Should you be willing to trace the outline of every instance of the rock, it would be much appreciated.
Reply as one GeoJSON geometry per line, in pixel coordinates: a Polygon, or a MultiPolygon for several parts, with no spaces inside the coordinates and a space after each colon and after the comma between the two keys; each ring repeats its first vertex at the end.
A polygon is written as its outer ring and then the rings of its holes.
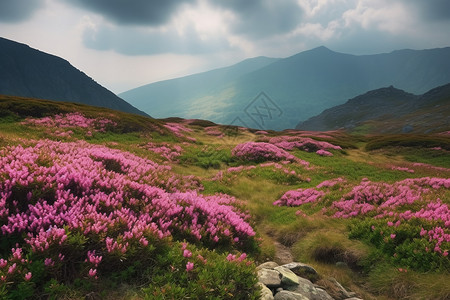
{"type": "Polygon", "coordinates": [[[364,300],[362,299],[357,297],[354,297],[345,299],[346,300],[364,300]]]}
{"type": "Polygon", "coordinates": [[[298,276],[289,269],[282,266],[280,266],[273,269],[277,271],[281,274],[281,281],[282,285],[297,285],[299,284],[299,280],[298,276]]]}
{"type": "Polygon", "coordinates": [[[276,293],[280,292],[284,290],[282,287],[280,287],[276,289],[276,293]]]}
{"type": "Polygon", "coordinates": [[[282,266],[289,269],[297,275],[301,277],[304,277],[310,279],[317,279],[319,276],[316,270],[312,267],[306,264],[305,264],[298,262],[293,262],[288,264],[282,265],[282,266]]]}
{"type": "Polygon", "coordinates": [[[317,296],[318,297],[314,299],[321,300],[334,300],[325,290],[320,288],[316,288],[317,296]]]}
{"type": "Polygon", "coordinates": [[[279,287],[281,286],[281,282],[280,273],[277,271],[269,269],[264,268],[257,271],[258,278],[259,282],[265,285],[270,288],[274,288],[279,287]]]}
{"type": "Polygon", "coordinates": [[[260,300],[273,300],[274,298],[272,291],[266,286],[263,284],[259,282],[256,284],[260,287],[261,291],[261,296],[260,300]]]}
{"type": "Polygon", "coordinates": [[[342,268],[346,268],[348,267],[347,263],[339,261],[338,263],[337,261],[335,265],[338,267],[342,268]]]}
{"type": "Polygon", "coordinates": [[[408,124],[406,125],[402,128],[402,133],[409,133],[413,131],[414,130],[413,126],[412,126],[408,124]]]}
{"type": "Polygon", "coordinates": [[[287,290],[301,294],[306,297],[306,298],[311,299],[316,292],[316,290],[312,282],[307,279],[302,278],[298,276],[299,282],[299,284],[295,286],[287,286],[286,288],[287,290]]]}
{"type": "Polygon", "coordinates": [[[301,294],[293,292],[283,290],[275,295],[274,299],[277,300],[309,300],[308,298],[301,294]]]}
{"type": "Polygon", "coordinates": [[[269,262],[266,262],[258,266],[257,267],[256,269],[257,271],[261,269],[273,269],[279,266],[277,263],[272,261],[267,261],[269,262]]]}

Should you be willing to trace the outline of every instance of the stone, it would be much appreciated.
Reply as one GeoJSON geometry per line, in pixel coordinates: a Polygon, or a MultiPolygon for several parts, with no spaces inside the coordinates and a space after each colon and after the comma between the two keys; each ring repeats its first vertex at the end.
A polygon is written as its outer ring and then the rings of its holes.
{"type": "Polygon", "coordinates": [[[306,264],[305,264],[298,262],[293,262],[288,264],[282,265],[282,266],[288,269],[289,269],[297,275],[302,277],[302,275],[307,274],[315,275],[318,276],[318,274],[316,270],[312,267],[306,264]]]}
{"type": "Polygon", "coordinates": [[[338,263],[337,261],[335,265],[338,267],[342,268],[346,268],[348,267],[347,263],[339,261],[338,263]]]}
{"type": "Polygon", "coordinates": [[[301,294],[293,292],[283,290],[275,295],[274,300],[309,300],[308,298],[301,294]]]}
{"type": "Polygon", "coordinates": [[[362,299],[357,297],[354,297],[345,299],[346,300],[364,300],[362,299]]]}
{"type": "Polygon", "coordinates": [[[299,284],[299,280],[298,276],[289,269],[282,266],[280,266],[273,269],[277,271],[281,274],[281,281],[282,285],[297,285],[299,284]]]}
{"type": "Polygon", "coordinates": [[[325,290],[320,288],[316,288],[317,295],[318,296],[313,299],[322,300],[334,300],[325,290]]]}
{"type": "Polygon", "coordinates": [[[307,279],[299,277],[298,276],[299,282],[299,284],[295,286],[287,286],[286,289],[287,290],[297,293],[301,294],[307,298],[310,299],[312,298],[315,293],[316,295],[316,290],[312,282],[307,279]]]}
{"type": "Polygon", "coordinates": [[[271,261],[267,261],[269,262],[266,262],[256,267],[256,270],[265,269],[273,269],[279,266],[276,262],[271,261]]]}
{"type": "Polygon", "coordinates": [[[258,278],[259,282],[265,285],[269,288],[276,288],[281,286],[281,276],[279,272],[274,270],[264,268],[257,271],[258,278]]]}
{"type": "Polygon", "coordinates": [[[258,281],[257,286],[259,286],[261,290],[261,295],[260,300],[273,300],[274,298],[272,291],[266,286],[263,284],[259,282],[258,281]]]}
{"type": "Polygon", "coordinates": [[[282,291],[285,290],[281,287],[280,287],[278,288],[277,288],[275,292],[277,293],[282,291]]]}

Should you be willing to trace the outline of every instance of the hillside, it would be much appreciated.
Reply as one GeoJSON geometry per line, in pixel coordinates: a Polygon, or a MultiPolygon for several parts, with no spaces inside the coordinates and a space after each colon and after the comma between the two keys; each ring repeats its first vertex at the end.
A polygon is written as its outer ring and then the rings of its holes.
{"type": "MultiPolygon", "coordinates": [[[[277,293],[281,284],[284,290],[277,297],[284,295],[304,299],[330,299],[327,293],[335,299],[448,299],[450,295],[449,277],[450,173],[450,138],[448,133],[421,135],[352,135],[343,131],[314,132],[291,130],[282,132],[253,130],[241,127],[216,125],[210,121],[173,118],[162,120],[87,105],[0,95],[0,281],[0,299],[200,299],[259,300],[261,295],[257,280],[273,288],[266,293],[277,293]],[[291,261],[302,262],[288,267],[284,264],[291,261]],[[271,260],[266,264],[257,271],[257,265],[271,260]],[[274,275],[270,282],[264,274],[274,275]]],[[[421,97],[432,99],[447,93],[442,89],[434,89],[421,97]]],[[[405,93],[390,88],[401,96],[405,93]]]]}
{"type": "MultiPolygon", "coordinates": [[[[203,119],[217,119],[208,112],[214,113],[214,111],[221,112],[221,107],[226,106],[223,102],[226,101],[226,97],[217,93],[223,89],[227,90],[237,78],[266,66],[279,60],[275,58],[261,57],[245,60],[235,65],[189,76],[153,83],[121,93],[120,96],[141,109],[145,111],[152,111],[152,115],[159,118],[174,117],[199,117],[203,119]],[[202,104],[196,105],[190,101],[195,99],[199,101],[205,100],[202,104]]],[[[227,93],[227,91],[218,93],[227,93]]]]}
{"type": "Polygon", "coordinates": [[[389,53],[369,55],[351,55],[332,51],[324,47],[302,52],[287,58],[277,60],[267,64],[256,65],[255,69],[235,74],[220,81],[213,77],[211,82],[207,73],[152,84],[121,94],[122,97],[140,109],[150,112],[157,117],[177,116],[187,118],[197,118],[208,119],[217,123],[230,124],[237,120],[249,127],[264,129],[277,129],[294,128],[300,120],[305,120],[320,113],[326,109],[343,103],[347,100],[368,91],[392,85],[409,93],[421,94],[433,88],[450,82],[450,48],[422,50],[400,50],[389,53]],[[271,99],[265,103],[257,97],[262,91],[271,99]],[[192,78],[202,78],[195,84],[191,83],[192,78]]]}
{"type": "Polygon", "coordinates": [[[327,109],[320,114],[298,124],[296,128],[302,130],[306,130],[323,131],[341,129],[354,130],[364,130],[365,132],[380,133],[407,133],[411,132],[418,133],[441,132],[450,130],[450,83],[433,89],[424,94],[419,96],[408,93],[402,90],[391,87],[374,90],[349,100],[344,104],[327,109]]]}
{"type": "Polygon", "coordinates": [[[52,100],[81,103],[144,115],[146,114],[131,105],[94,81],[93,79],[74,67],[67,61],[59,57],[48,54],[29,47],[26,45],[2,38],[0,38],[0,94],[16,96],[29,97],[52,100]]]}

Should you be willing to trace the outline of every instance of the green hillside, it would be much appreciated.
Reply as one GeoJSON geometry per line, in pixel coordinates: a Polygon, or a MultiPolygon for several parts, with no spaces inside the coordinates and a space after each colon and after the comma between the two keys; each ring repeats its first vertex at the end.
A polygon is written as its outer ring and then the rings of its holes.
{"type": "Polygon", "coordinates": [[[234,126],[217,125],[211,121],[174,118],[156,120],[147,117],[77,104],[7,96],[0,96],[0,273],[0,299],[259,299],[256,265],[271,260],[282,263],[288,258],[311,265],[319,274],[302,274],[331,295],[337,295],[330,284],[331,276],[361,299],[449,299],[450,251],[450,137],[447,131],[431,134],[375,135],[350,134],[343,131],[314,132],[293,130],[281,131],[264,131],[234,126]]]}

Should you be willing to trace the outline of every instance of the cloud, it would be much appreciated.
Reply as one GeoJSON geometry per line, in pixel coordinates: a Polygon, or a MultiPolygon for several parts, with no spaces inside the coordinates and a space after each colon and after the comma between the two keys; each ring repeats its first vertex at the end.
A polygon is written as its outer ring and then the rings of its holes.
{"type": "Polygon", "coordinates": [[[200,38],[198,32],[191,26],[186,26],[182,32],[172,29],[161,30],[157,29],[152,30],[147,28],[129,30],[128,28],[103,25],[97,27],[91,27],[84,30],[83,37],[83,42],[85,46],[92,49],[105,51],[112,50],[118,53],[126,55],[152,55],[168,53],[177,54],[203,54],[218,51],[222,51],[231,47],[226,39],[219,37],[200,38]]]}
{"type": "Polygon", "coordinates": [[[226,1],[220,0],[210,0],[210,4],[218,8],[232,12],[236,19],[231,20],[228,24],[232,32],[257,39],[279,34],[284,34],[296,28],[301,21],[303,13],[301,8],[296,0],[279,0],[275,1],[269,0],[230,0],[226,1]]]}
{"type": "Polygon", "coordinates": [[[134,0],[130,1],[120,0],[65,0],[68,2],[79,6],[99,14],[117,24],[124,25],[143,25],[158,26],[166,23],[171,17],[183,4],[196,2],[193,0],[134,0]]]}
{"type": "Polygon", "coordinates": [[[32,16],[37,10],[44,6],[44,0],[6,0],[0,1],[0,23],[18,23],[26,20],[32,16]]]}

